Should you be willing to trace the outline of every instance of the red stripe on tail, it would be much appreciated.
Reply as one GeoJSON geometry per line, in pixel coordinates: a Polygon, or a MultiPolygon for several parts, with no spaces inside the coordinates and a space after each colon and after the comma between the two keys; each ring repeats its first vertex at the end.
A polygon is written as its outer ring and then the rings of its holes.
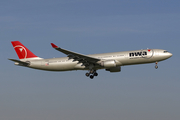
{"type": "Polygon", "coordinates": [[[21,43],[22,42],[17,41],[13,41],[11,42],[20,60],[21,59],[33,58],[38,57],[34,54],[21,43]]]}

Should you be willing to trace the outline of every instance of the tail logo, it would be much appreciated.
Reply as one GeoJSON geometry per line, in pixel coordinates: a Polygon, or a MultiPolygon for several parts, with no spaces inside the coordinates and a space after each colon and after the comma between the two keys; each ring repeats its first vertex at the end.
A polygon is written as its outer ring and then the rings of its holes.
{"type": "Polygon", "coordinates": [[[21,48],[18,49],[22,52],[23,49],[21,48]]]}
{"type": "Polygon", "coordinates": [[[27,53],[26,49],[22,46],[20,45],[18,45],[13,48],[18,52],[21,57],[21,59],[26,59],[27,57],[27,53]]]}

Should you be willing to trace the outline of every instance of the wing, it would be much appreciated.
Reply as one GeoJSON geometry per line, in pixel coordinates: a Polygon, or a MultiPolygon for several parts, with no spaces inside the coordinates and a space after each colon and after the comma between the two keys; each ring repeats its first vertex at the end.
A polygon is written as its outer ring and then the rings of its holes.
{"type": "Polygon", "coordinates": [[[88,66],[91,64],[99,65],[98,62],[98,61],[102,61],[101,60],[96,58],[81,54],[74,52],[64,49],[61,48],[52,43],[51,42],[52,47],[57,50],[67,55],[68,58],[69,56],[69,59],[73,59],[73,61],[78,61],[78,63],[83,63],[83,65],[88,66]]]}

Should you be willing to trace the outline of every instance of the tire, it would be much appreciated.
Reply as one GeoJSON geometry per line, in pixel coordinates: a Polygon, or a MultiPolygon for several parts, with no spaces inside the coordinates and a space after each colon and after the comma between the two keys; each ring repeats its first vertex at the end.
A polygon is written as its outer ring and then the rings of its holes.
{"type": "Polygon", "coordinates": [[[95,77],[92,75],[90,75],[90,78],[93,79],[95,77]]]}
{"type": "Polygon", "coordinates": [[[98,72],[97,74],[95,71],[94,76],[98,76],[98,72]]]}
{"type": "Polygon", "coordinates": [[[85,74],[88,78],[90,74],[88,73],[85,74]]]}
{"type": "Polygon", "coordinates": [[[158,69],[158,66],[156,64],[155,68],[158,69]]]}

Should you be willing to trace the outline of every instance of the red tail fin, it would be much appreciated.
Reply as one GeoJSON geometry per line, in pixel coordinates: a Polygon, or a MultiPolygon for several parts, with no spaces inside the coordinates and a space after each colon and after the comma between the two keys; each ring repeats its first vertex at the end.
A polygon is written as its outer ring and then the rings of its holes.
{"type": "Polygon", "coordinates": [[[22,42],[17,41],[13,41],[11,42],[20,60],[22,59],[35,58],[39,58],[34,54],[21,43],[22,42]]]}

